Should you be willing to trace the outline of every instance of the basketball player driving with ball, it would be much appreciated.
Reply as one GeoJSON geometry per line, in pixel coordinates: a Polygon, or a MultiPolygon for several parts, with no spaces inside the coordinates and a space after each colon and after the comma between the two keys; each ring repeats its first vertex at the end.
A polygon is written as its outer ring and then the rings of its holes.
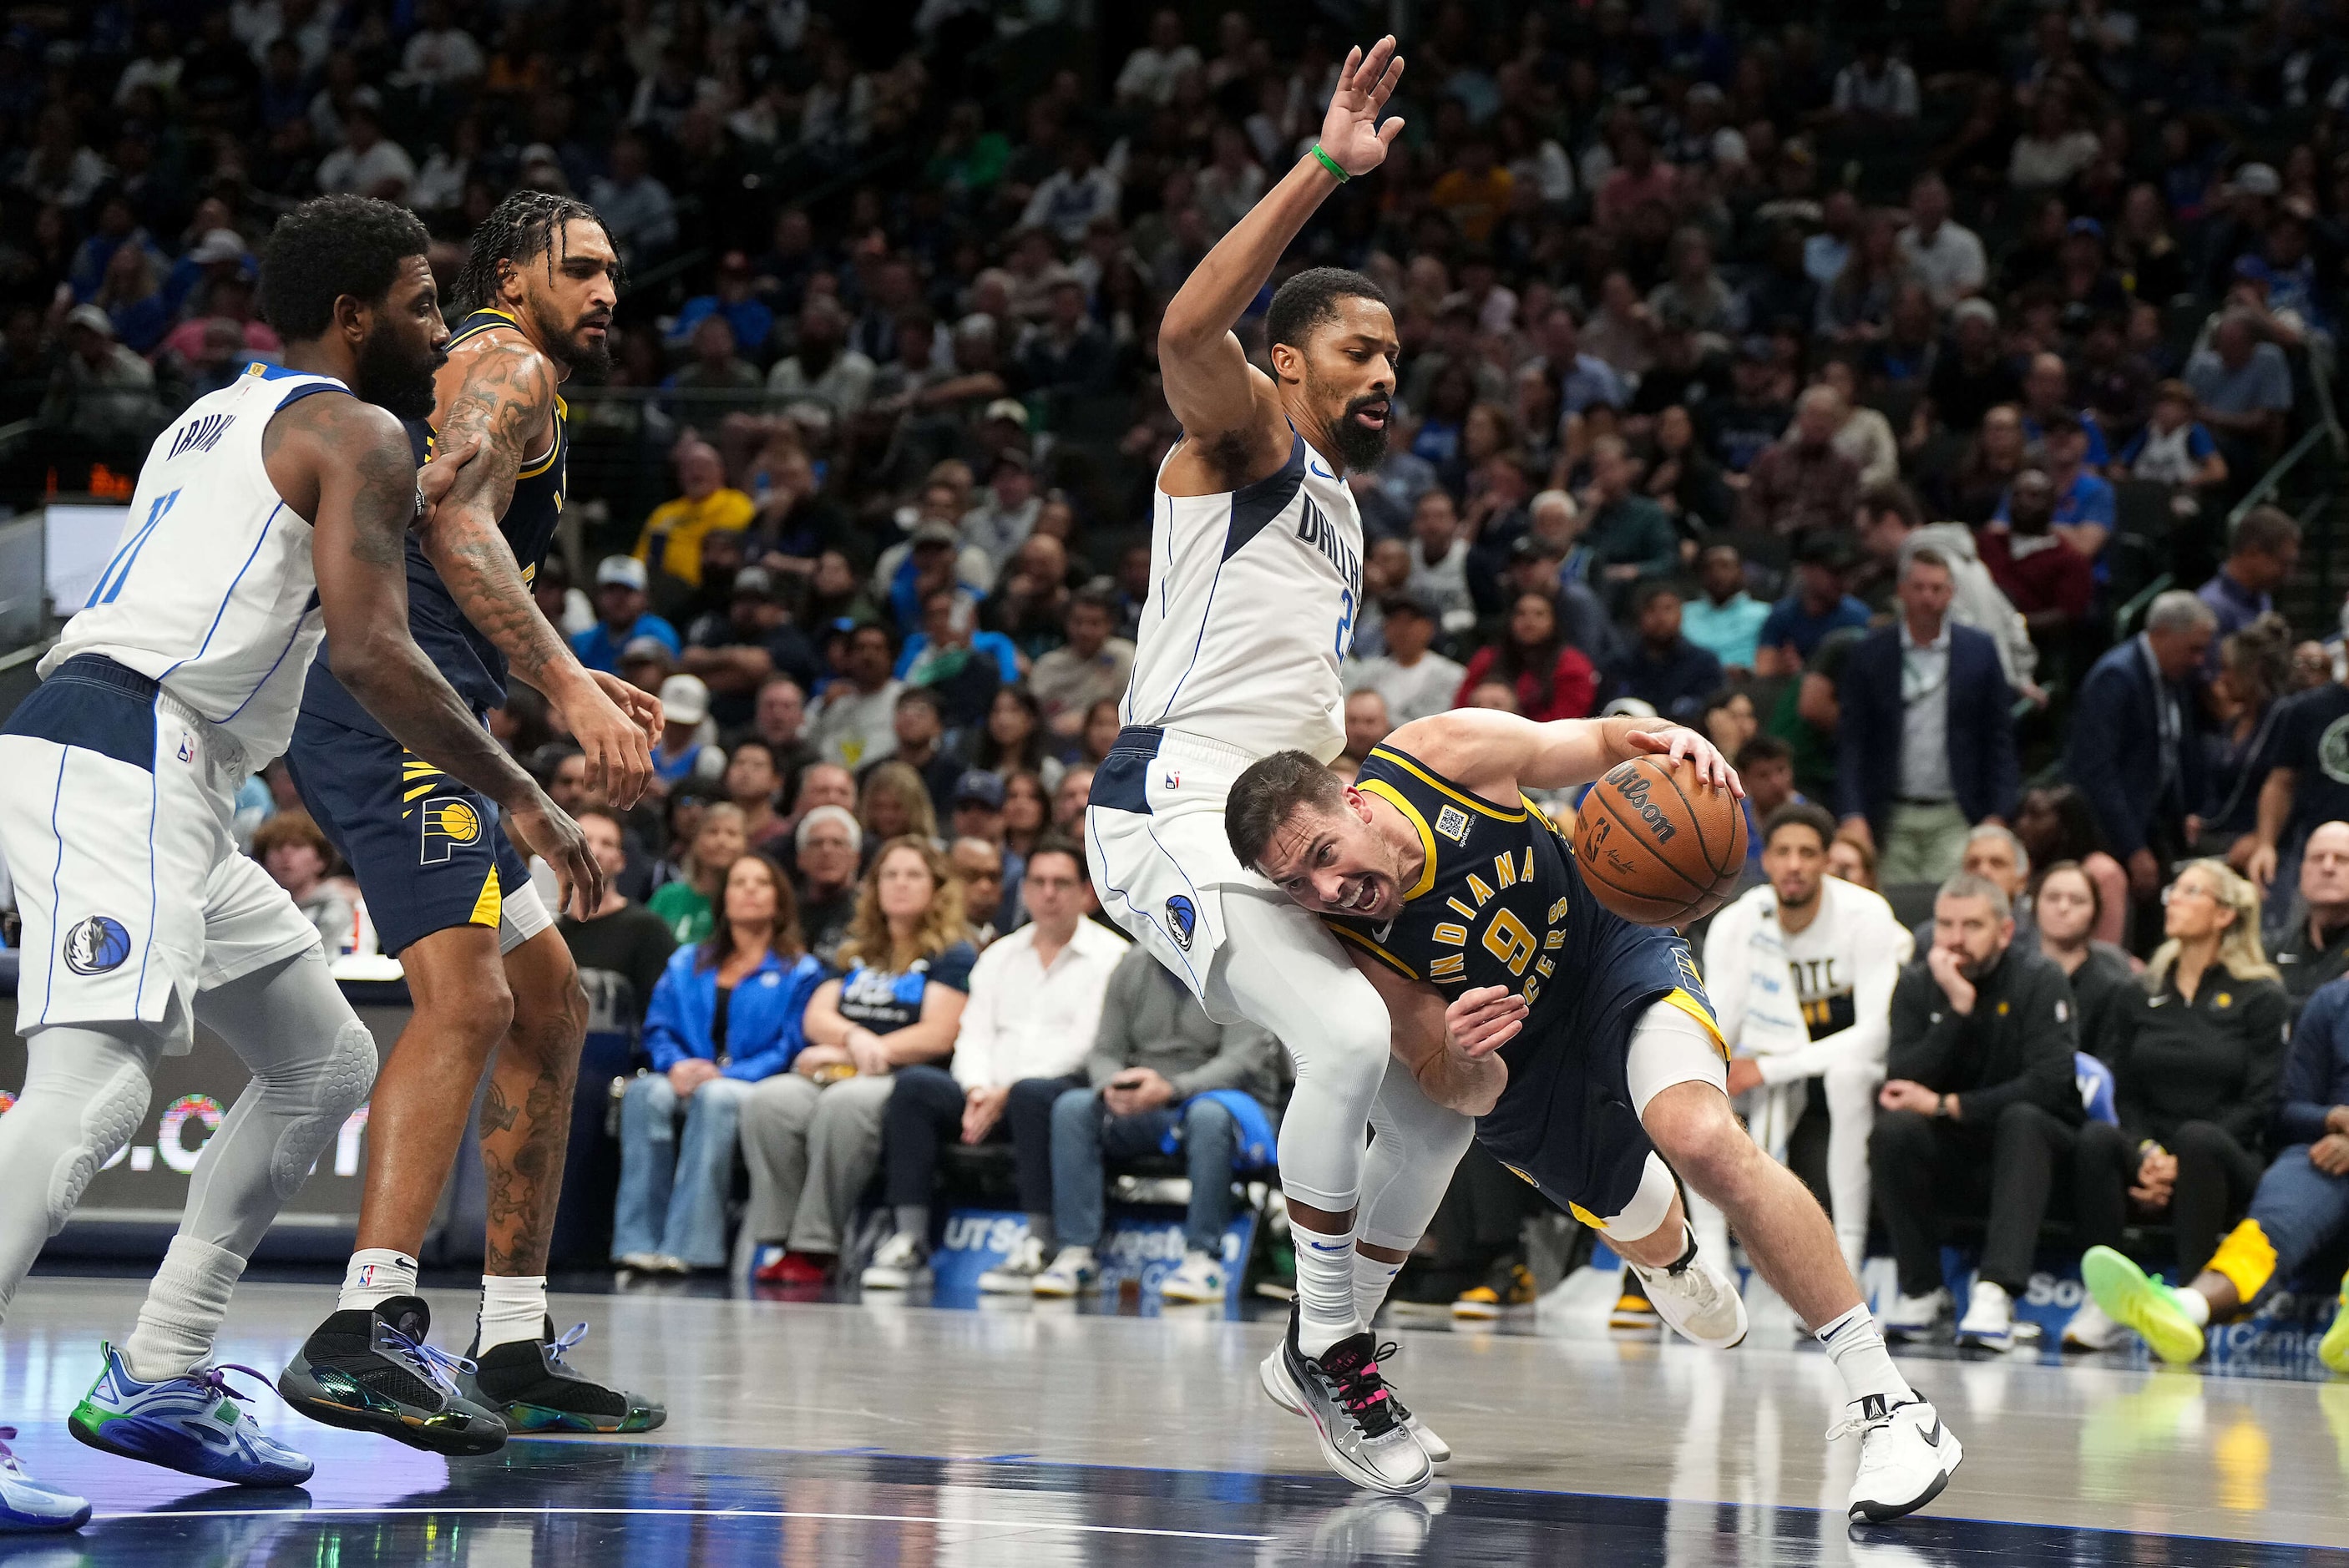
{"type": "MultiPolygon", "coordinates": [[[[1962,1457],[1960,1442],[1896,1368],[1816,1200],[1749,1139],[1726,1098],[1726,1053],[1689,947],[1675,932],[1632,923],[1594,896],[1568,838],[1523,793],[1588,784],[1637,756],[1692,759],[1700,789],[1736,789],[1734,776],[1701,735],[1654,718],[1536,722],[1490,710],[1459,710],[1405,724],[1371,751],[1350,787],[1305,751],[1285,750],[1251,764],[1232,785],[1225,817],[1232,852],[1340,936],[1393,1021],[1394,1052],[1429,1100],[1475,1119],[1475,1136],[1523,1179],[1601,1232],[1640,1274],[1661,1315],[1697,1344],[1723,1348],[1744,1338],[1747,1315],[1733,1279],[1699,1253],[1671,1174],[1722,1208],[1758,1270],[1821,1339],[1844,1382],[1850,1412],[1827,1435],[1861,1434],[1861,1455],[1848,1514],[1876,1523],[1910,1512],[1939,1494],[1962,1457]]],[[[1646,832],[1662,841],[1676,830],[1650,820],[1646,832]]]]}

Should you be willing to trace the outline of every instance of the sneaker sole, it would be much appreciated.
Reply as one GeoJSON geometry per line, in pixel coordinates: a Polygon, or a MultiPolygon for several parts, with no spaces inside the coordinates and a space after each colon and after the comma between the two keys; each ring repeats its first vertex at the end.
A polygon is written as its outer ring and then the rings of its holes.
{"type": "Polygon", "coordinates": [[[315,1472],[315,1464],[297,1470],[287,1468],[254,1470],[244,1467],[211,1466],[207,1468],[181,1461],[171,1455],[193,1450],[208,1458],[217,1457],[183,1439],[162,1440],[170,1445],[150,1451],[139,1443],[120,1440],[109,1435],[109,1429],[127,1424],[135,1431],[151,1429],[136,1421],[92,1423],[78,1409],[68,1418],[67,1428],[72,1436],[88,1447],[125,1459],[222,1483],[262,1489],[297,1487],[309,1480],[315,1472]]]}
{"type": "Polygon", "coordinates": [[[1979,1332],[1971,1333],[1960,1329],[1953,1338],[1956,1347],[2005,1353],[2013,1347],[2013,1338],[2011,1331],[2003,1336],[1993,1336],[1979,1332]]]}
{"type": "Polygon", "coordinates": [[[1962,1449],[1953,1437],[1945,1436],[1947,1461],[1931,1483],[1911,1501],[1896,1504],[1870,1501],[1856,1502],[1850,1505],[1847,1517],[1874,1524],[1889,1522],[1920,1510],[1932,1501],[1945,1490],[1963,1457],[1962,1449]]]}
{"type": "Polygon", "coordinates": [[[1194,1305],[1212,1305],[1224,1303],[1229,1298],[1226,1288],[1218,1288],[1210,1293],[1172,1288],[1162,1286],[1161,1293],[1162,1299],[1194,1305]]]}
{"type": "Polygon", "coordinates": [[[506,1419],[511,1430],[533,1433],[569,1432],[588,1435],[605,1435],[649,1431],[665,1425],[666,1409],[633,1410],[619,1418],[595,1416],[528,1403],[493,1404],[481,1400],[506,1419]]]}
{"type": "Polygon", "coordinates": [[[290,1367],[277,1379],[278,1395],[298,1413],[328,1426],[382,1436],[422,1450],[451,1457],[479,1457],[498,1451],[505,1446],[507,1430],[500,1422],[493,1435],[469,1424],[461,1429],[447,1422],[443,1417],[412,1415],[396,1407],[352,1405],[331,1396],[308,1374],[290,1367]]]}
{"type": "MultiPolygon", "coordinates": [[[[1290,1379],[1280,1347],[1276,1347],[1270,1357],[1259,1365],[1259,1380],[1269,1398],[1285,1409],[1306,1418],[1312,1425],[1326,1464],[1341,1478],[1361,1488],[1388,1496],[1409,1497],[1423,1491],[1434,1479],[1433,1462],[1431,1459],[1420,1478],[1408,1485],[1399,1485],[1352,1461],[1337,1449],[1319,1419],[1315,1418],[1290,1379]]],[[[1418,1450],[1426,1460],[1426,1449],[1418,1450]]]]}
{"type": "Polygon", "coordinates": [[[1608,1324],[1609,1330],[1632,1331],[1649,1330],[1667,1326],[1660,1313],[1630,1314],[1619,1311],[1610,1313],[1608,1324]]]}
{"type": "Polygon", "coordinates": [[[24,1535],[63,1533],[80,1530],[92,1517],[93,1506],[85,1501],[77,1512],[70,1515],[47,1517],[23,1513],[0,1503],[0,1537],[24,1535]]]}
{"type": "Polygon", "coordinates": [[[2082,1278],[2101,1309],[2116,1322],[2136,1330],[2159,1358],[2171,1365],[2189,1365],[2199,1358],[2205,1347],[2205,1335],[2156,1294],[2152,1282],[2129,1260],[2106,1247],[2091,1248],[2082,1261],[2082,1278]]]}
{"type": "Polygon", "coordinates": [[[1067,1299],[1089,1293],[1093,1289],[1093,1281],[1087,1280],[1079,1283],[1072,1288],[1061,1288],[1056,1284],[1050,1286],[1040,1281],[1030,1287],[1030,1295],[1056,1299],[1067,1299]]]}

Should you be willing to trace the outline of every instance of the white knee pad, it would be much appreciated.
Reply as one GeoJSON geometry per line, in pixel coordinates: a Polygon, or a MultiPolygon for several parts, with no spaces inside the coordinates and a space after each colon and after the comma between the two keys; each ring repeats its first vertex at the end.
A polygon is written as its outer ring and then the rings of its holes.
{"type": "Polygon", "coordinates": [[[271,1186],[281,1202],[297,1194],[318,1158],[335,1139],[346,1119],[367,1100],[377,1073],[378,1058],[374,1037],[355,1016],[347,1017],[334,1037],[325,1059],[310,1070],[308,1088],[309,1109],[291,1115],[282,1126],[270,1159],[271,1186]]]}
{"type": "Polygon", "coordinates": [[[83,1105],[76,1142],[63,1152],[52,1171],[46,1197],[47,1233],[53,1236],[62,1230],[96,1171],[129,1142],[141,1122],[152,1095],[148,1071],[138,1064],[125,1064],[115,1068],[83,1105]]]}
{"type": "Polygon", "coordinates": [[[1672,1175],[1660,1156],[1651,1150],[1645,1160],[1640,1186],[1631,1200],[1619,1213],[1603,1220],[1599,1228],[1607,1235],[1635,1243],[1653,1234],[1664,1222],[1678,1190],[1672,1175]]]}

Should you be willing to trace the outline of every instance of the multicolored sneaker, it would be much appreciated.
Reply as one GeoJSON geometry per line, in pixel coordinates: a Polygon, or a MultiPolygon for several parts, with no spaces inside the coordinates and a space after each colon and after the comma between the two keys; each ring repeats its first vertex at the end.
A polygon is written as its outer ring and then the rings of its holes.
{"type": "Polygon", "coordinates": [[[6,1444],[17,1437],[16,1428],[0,1425],[0,1534],[70,1532],[88,1522],[93,1510],[88,1501],[48,1486],[33,1477],[6,1444]]]}
{"type": "Polygon", "coordinates": [[[472,1370],[471,1364],[425,1342],[430,1322],[429,1306],[419,1296],[391,1297],[371,1310],[337,1310],[313,1333],[276,1382],[279,1394],[295,1409],[326,1425],[382,1435],[420,1449],[452,1456],[481,1456],[504,1447],[508,1429],[497,1414],[463,1398],[453,1381],[453,1374],[472,1370]]]}
{"type": "Polygon", "coordinates": [[[529,1432],[564,1431],[601,1434],[649,1431],[666,1423],[665,1408],[636,1394],[602,1386],[570,1367],[563,1357],[586,1336],[589,1326],[582,1322],[558,1338],[545,1319],[542,1339],[506,1343],[484,1351],[468,1350],[468,1370],[460,1373],[458,1387],[465,1398],[501,1415],[511,1430],[529,1432]]]}
{"type": "Polygon", "coordinates": [[[2323,1364],[2335,1374],[2349,1376],[2349,1276],[2344,1276],[2340,1292],[2339,1304],[2333,1320],[2319,1344],[2318,1354],[2323,1364]]]}
{"type": "Polygon", "coordinates": [[[1495,1262],[1483,1284],[1463,1292],[1452,1305],[1453,1316],[1470,1321],[1485,1321],[1499,1318],[1506,1310],[1529,1308],[1537,1305],[1538,1294],[1531,1271],[1523,1262],[1508,1256],[1495,1262]]]}
{"type": "Polygon", "coordinates": [[[2199,1358],[2205,1348],[2205,1334],[2179,1300],[2177,1290],[2147,1275],[2133,1261],[2111,1248],[2100,1245],[2089,1248],[2081,1261],[2082,1279],[2097,1305],[2115,1321],[2136,1330],[2161,1359],[2173,1365],[2188,1365],[2199,1358]]]}
{"type": "Polygon", "coordinates": [[[1268,1396],[1284,1408],[1303,1414],[1312,1422],[1326,1462],[1344,1479],[1369,1490],[1402,1497],[1423,1491],[1433,1478],[1433,1462],[1380,1374],[1379,1360],[1394,1347],[1380,1347],[1367,1330],[1331,1344],[1319,1357],[1306,1357],[1298,1344],[1298,1320],[1293,1313],[1286,1336],[1260,1367],[1260,1378],[1268,1396]]]}
{"type": "Polygon", "coordinates": [[[68,1430],[81,1442],[95,1449],[212,1480],[253,1487],[292,1487],[309,1480],[316,1468],[309,1457],[267,1435],[241,1404],[249,1398],[230,1387],[224,1374],[233,1370],[267,1382],[264,1373],[235,1364],[197,1368],[184,1375],[147,1383],[135,1378],[117,1347],[102,1343],[103,1369],[89,1391],[68,1418],[68,1430]]]}

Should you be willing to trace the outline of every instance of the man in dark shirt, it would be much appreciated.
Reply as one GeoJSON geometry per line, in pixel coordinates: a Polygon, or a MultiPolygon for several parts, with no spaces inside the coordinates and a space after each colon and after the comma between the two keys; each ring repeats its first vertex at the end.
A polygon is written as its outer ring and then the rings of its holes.
{"type": "Polygon", "coordinates": [[[802,937],[811,952],[829,966],[834,966],[837,949],[848,933],[858,898],[863,832],[854,814],[843,806],[823,805],[804,811],[794,832],[794,883],[802,937]]]}
{"type": "Polygon", "coordinates": [[[1954,432],[1970,435],[1979,429],[1983,415],[1993,406],[2018,401],[2022,395],[2021,380],[2012,362],[1999,351],[1997,311],[1985,300],[1969,298],[1952,308],[1950,348],[1939,356],[1918,417],[1925,429],[1936,425],[1954,432]]]}
{"type": "Polygon", "coordinates": [[[817,651],[776,593],[773,577],[761,566],[744,566],[734,572],[725,612],[708,611],[692,621],[679,668],[702,679],[711,692],[710,715],[726,730],[750,722],[761,684],[781,674],[800,683],[802,691],[820,675],[823,664],[817,651]]]}
{"type": "Polygon", "coordinates": [[[1733,374],[1733,395],[1692,407],[1709,452],[1724,469],[1743,474],[1764,451],[1781,438],[1793,416],[1792,404],[1780,394],[1780,376],[1771,338],[1755,335],[1741,344],[1733,374]]]}
{"type": "Polygon", "coordinates": [[[2260,793],[2256,830],[2257,843],[2244,871],[2265,894],[2279,882],[2290,887],[2295,875],[2292,861],[2318,824],[2349,820],[2349,684],[2334,681],[2288,698],[2277,717],[2267,760],[2272,765],[2260,793]]]}
{"type": "Polygon", "coordinates": [[[1960,1332],[2000,1349],[2011,1333],[2011,1298],[2025,1289],[2056,1162],[2068,1158],[2083,1112],[2074,1078],[2075,1006],[2064,972],[2031,947],[2015,945],[2008,896],[1988,880],[1962,872],[1943,884],[1936,900],[1933,946],[1903,972],[1893,995],[1885,1084],[1869,1147],[1879,1206],[1892,1235],[1899,1268],[1899,1301],[1883,1319],[1888,1335],[1922,1336],[1948,1305],[1939,1259],[1942,1220],[1961,1203],[1980,1208],[1987,1187],[1987,1235],[1975,1293],[1960,1332]]]}
{"type": "Polygon", "coordinates": [[[633,1039],[640,1030],[652,993],[676,944],[667,922],[617,892],[617,882],[626,867],[623,823],[617,815],[604,808],[583,808],[575,817],[607,879],[603,903],[587,920],[578,920],[567,909],[557,921],[557,929],[569,948],[588,998],[590,1033],[618,1032],[633,1039]]]}
{"type": "Polygon", "coordinates": [[[1679,591],[1669,583],[1651,582],[1636,588],[1631,603],[1638,641],[1607,663],[1605,686],[1608,700],[1630,696],[1646,702],[1659,714],[1683,723],[1699,723],[1703,701],[1723,686],[1723,668],[1717,656],[1690,642],[1682,633],[1682,601],[1679,591]]]}
{"type": "Polygon", "coordinates": [[[2321,824],[2310,833],[2302,856],[2298,878],[2301,909],[2272,954],[2296,1016],[2316,990],[2349,971],[2349,822],[2336,820],[2321,824]]]}

